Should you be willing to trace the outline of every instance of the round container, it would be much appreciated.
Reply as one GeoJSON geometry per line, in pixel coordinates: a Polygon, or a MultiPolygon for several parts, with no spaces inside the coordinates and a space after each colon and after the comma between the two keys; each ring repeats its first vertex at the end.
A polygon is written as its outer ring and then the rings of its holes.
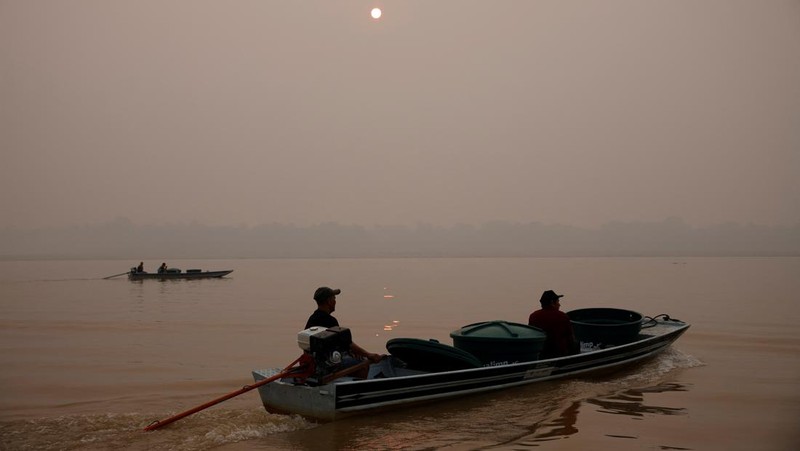
{"type": "Polygon", "coordinates": [[[483,363],[470,353],[448,345],[442,344],[435,340],[426,340],[410,338],[397,338],[387,341],[386,347],[390,354],[406,363],[408,369],[433,372],[450,371],[481,367],[483,363]]]}
{"type": "Polygon", "coordinates": [[[476,357],[485,365],[496,365],[537,360],[547,335],[540,329],[532,326],[498,320],[471,324],[450,333],[455,347],[470,353],[476,357]]]}
{"type": "Polygon", "coordinates": [[[640,332],[643,318],[641,314],[628,310],[612,308],[585,308],[567,312],[572,324],[574,332],[578,341],[598,345],[616,345],[628,343],[636,340],[640,332]]]}

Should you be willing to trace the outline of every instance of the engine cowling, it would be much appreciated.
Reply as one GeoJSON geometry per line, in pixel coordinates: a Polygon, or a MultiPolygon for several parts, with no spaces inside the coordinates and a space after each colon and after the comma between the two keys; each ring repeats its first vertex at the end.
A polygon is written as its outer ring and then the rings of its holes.
{"type": "Polygon", "coordinates": [[[328,328],[316,326],[303,330],[298,333],[298,344],[301,349],[313,357],[315,367],[313,379],[317,381],[322,381],[325,376],[334,372],[342,361],[345,354],[349,352],[350,346],[352,342],[352,336],[349,328],[338,327],[328,328]]]}

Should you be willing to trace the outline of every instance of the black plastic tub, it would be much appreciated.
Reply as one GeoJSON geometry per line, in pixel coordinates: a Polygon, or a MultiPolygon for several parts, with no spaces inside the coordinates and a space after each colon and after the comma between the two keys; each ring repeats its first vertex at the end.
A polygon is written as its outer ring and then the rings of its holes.
{"type": "Polygon", "coordinates": [[[394,338],[387,342],[386,347],[389,353],[406,363],[407,368],[411,369],[431,372],[452,371],[473,368],[479,368],[483,363],[470,353],[448,345],[442,344],[435,340],[426,340],[410,338],[394,338]]]}
{"type": "Polygon", "coordinates": [[[640,333],[643,320],[643,316],[639,313],[628,310],[612,308],[585,308],[567,312],[572,324],[577,340],[583,343],[591,343],[595,345],[618,345],[635,341],[640,333]]]}

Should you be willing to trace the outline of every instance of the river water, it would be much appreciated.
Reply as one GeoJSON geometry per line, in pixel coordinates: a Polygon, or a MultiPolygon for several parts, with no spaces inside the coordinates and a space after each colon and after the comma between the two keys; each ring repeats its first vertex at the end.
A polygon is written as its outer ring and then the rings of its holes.
{"type": "MultiPolygon", "coordinates": [[[[520,258],[442,259],[342,259],[166,261],[171,267],[235,271],[225,279],[186,281],[129,281],[123,276],[104,280],[139,261],[0,261],[0,449],[268,450],[399,449],[419,450],[574,449],[784,450],[800,448],[800,258],[520,258]],[[450,332],[467,324],[496,319],[525,323],[545,288],[564,294],[561,308],[614,307],[634,310],[648,316],[666,313],[693,325],[665,354],[636,367],[608,374],[556,381],[323,424],[298,417],[266,413],[254,390],[153,432],[141,432],[145,426],[252,383],[251,369],[286,366],[301,354],[295,338],[314,308],[313,290],[322,284],[342,289],[335,316],[353,332],[355,342],[371,351],[385,353],[385,341],[394,337],[433,338],[451,344],[450,332]]],[[[161,261],[151,261],[145,267],[153,271],[161,261]]]]}

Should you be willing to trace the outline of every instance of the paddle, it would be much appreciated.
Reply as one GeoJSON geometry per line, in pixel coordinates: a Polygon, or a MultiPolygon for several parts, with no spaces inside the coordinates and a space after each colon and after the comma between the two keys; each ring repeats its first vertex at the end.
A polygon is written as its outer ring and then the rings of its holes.
{"type": "Polygon", "coordinates": [[[304,354],[289,365],[283,370],[277,374],[251,385],[247,385],[238,390],[181,413],[160,421],[155,421],[143,429],[146,431],[151,431],[166,425],[212,406],[256,388],[284,377],[294,374],[308,365],[308,363],[301,363],[301,365],[295,368],[292,368],[295,364],[303,360],[306,354],[304,354]]]}
{"type": "Polygon", "coordinates": [[[126,271],[126,272],[110,276],[102,278],[105,279],[103,280],[116,277],[127,274],[131,271],[126,271]]]}

